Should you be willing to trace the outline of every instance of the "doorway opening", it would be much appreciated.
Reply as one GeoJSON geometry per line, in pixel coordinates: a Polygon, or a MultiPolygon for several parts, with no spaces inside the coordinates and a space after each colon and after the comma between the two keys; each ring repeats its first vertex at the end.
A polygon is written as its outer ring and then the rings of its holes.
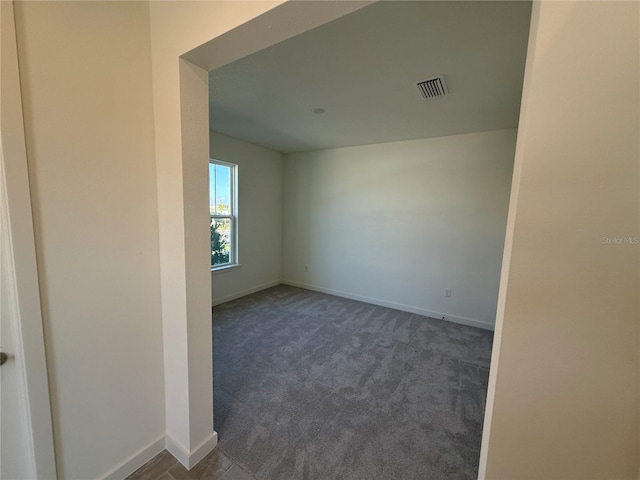
{"type": "Polygon", "coordinates": [[[442,459],[442,468],[473,473],[479,454],[492,328],[495,312],[530,15],[531,3],[503,2],[491,7],[471,2],[381,2],[365,8],[210,71],[211,157],[239,165],[238,254],[243,260],[240,269],[213,275],[212,301],[221,320],[218,333],[214,322],[214,371],[215,412],[221,448],[249,452],[243,464],[267,475],[289,468],[326,473],[327,465],[314,464],[314,453],[332,451],[337,464],[363,468],[428,469],[442,459]],[[451,421],[438,426],[413,410],[404,420],[388,413],[408,405],[383,402],[395,394],[435,405],[450,404],[451,421]],[[416,457],[405,456],[406,464],[375,463],[380,442],[390,442],[390,432],[398,432],[398,447],[411,437],[416,457]],[[328,330],[345,312],[366,310],[372,304],[373,333],[366,322],[328,330]],[[426,100],[420,98],[417,84],[436,76],[448,83],[447,95],[426,100]],[[439,452],[423,464],[418,461],[428,444],[452,447],[453,458],[439,452]],[[269,306],[305,305],[294,313],[263,309],[265,300],[269,306]],[[386,354],[397,356],[409,372],[378,360],[386,354]],[[375,382],[386,368],[391,391],[383,391],[375,382]],[[258,418],[252,426],[236,422],[252,409],[258,418]],[[316,433],[332,431],[321,448],[311,442],[316,433]],[[278,430],[278,426],[308,422],[304,430],[278,430]],[[428,340],[442,335],[439,325],[450,337],[438,346],[428,340]],[[266,408],[262,395],[285,408],[279,411],[266,408]],[[324,366],[329,366],[326,376],[305,384],[324,366]],[[364,348],[390,342],[391,352],[364,348]],[[305,320],[288,324],[281,320],[291,313],[305,320]],[[375,421],[369,424],[357,414],[368,409],[375,421]],[[275,318],[281,328],[265,328],[263,320],[275,318]],[[432,373],[446,377],[434,392],[432,373]],[[232,325],[246,312],[252,320],[232,325]],[[340,447],[340,437],[359,448],[340,447]],[[343,383],[333,381],[332,374],[346,375],[343,383]],[[281,366],[277,374],[258,367],[281,366]],[[422,327],[429,332],[412,343],[422,327]],[[340,395],[355,402],[334,403],[340,395]],[[380,426],[380,441],[373,433],[374,424],[380,426]],[[269,443],[281,454],[264,450],[269,443]],[[232,437],[235,429],[249,434],[232,437]],[[260,451],[251,453],[249,442],[260,451]]]}

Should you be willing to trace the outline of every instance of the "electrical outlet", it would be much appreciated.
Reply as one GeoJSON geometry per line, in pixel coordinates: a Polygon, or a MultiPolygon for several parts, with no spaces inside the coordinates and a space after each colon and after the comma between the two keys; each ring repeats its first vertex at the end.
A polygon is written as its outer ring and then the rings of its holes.
{"type": "Polygon", "coordinates": [[[444,296],[447,297],[451,297],[452,295],[452,290],[449,288],[448,288],[444,290],[444,296]]]}

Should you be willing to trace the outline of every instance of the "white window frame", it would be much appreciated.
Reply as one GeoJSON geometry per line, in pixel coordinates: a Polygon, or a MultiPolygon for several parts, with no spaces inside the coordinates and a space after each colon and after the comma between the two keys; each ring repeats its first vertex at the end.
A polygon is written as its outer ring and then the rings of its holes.
{"type": "Polygon", "coordinates": [[[210,164],[214,164],[230,167],[230,211],[230,215],[216,215],[210,214],[210,223],[215,219],[230,219],[230,260],[227,264],[211,265],[211,272],[218,272],[230,269],[239,266],[238,255],[238,206],[237,191],[238,165],[231,163],[215,159],[210,159],[210,164]]]}

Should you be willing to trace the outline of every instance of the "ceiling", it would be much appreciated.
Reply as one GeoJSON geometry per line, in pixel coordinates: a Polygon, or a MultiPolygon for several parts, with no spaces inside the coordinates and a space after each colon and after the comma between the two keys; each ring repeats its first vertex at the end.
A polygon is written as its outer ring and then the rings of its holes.
{"type": "Polygon", "coordinates": [[[210,125],[213,130],[285,153],[469,133],[517,127],[523,78],[531,8],[530,1],[407,1],[383,1],[374,4],[210,72],[210,125]],[[450,92],[445,96],[424,100],[419,95],[416,82],[443,74],[450,92]],[[318,108],[326,110],[322,115],[313,112],[318,108]]]}

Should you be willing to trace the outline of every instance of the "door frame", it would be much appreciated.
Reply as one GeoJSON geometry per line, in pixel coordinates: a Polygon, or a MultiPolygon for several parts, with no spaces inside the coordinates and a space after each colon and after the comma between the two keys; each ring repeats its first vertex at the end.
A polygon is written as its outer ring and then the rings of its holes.
{"type": "Polygon", "coordinates": [[[8,228],[2,235],[1,241],[8,242],[9,260],[7,280],[9,290],[14,292],[14,336],[18,343],[15,354],[16,369],[25,390],[22,394],[26,402],[27,426],[32,446],[29,453],[37,478],[57,479],[53,429],[39,285],[25,138],[13,1],[1,1],[0,6],[0,128],[3,193],[0,199],[2,209],[8,213],[8,228]]]}

